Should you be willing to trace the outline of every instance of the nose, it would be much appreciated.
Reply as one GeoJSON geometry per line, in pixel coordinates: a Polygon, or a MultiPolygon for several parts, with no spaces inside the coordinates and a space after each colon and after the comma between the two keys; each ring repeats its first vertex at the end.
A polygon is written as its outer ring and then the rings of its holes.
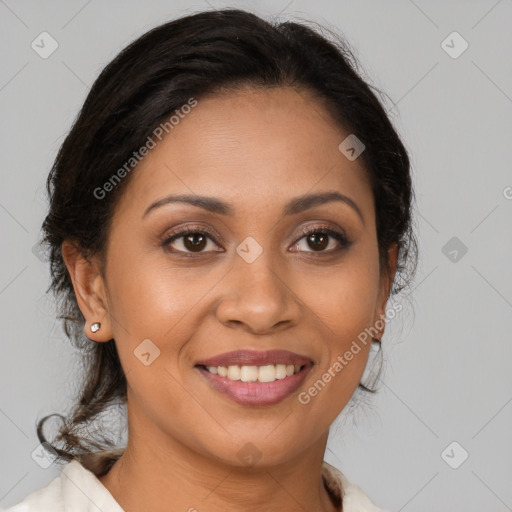
{"type": "Polygon", "coordinates": [[[236,255],[234,265],[223,280],[222,296],[217,305],[216,315],[219,321],[228,327],[241,329],[253,334],[270,334],[293,326],[298,323],[301,313],[300,301],[293,291],[293,284],[287,278],[287,273],[277,268],[270,255],[264,251],[254,262],[248,263],[236,255]]]}

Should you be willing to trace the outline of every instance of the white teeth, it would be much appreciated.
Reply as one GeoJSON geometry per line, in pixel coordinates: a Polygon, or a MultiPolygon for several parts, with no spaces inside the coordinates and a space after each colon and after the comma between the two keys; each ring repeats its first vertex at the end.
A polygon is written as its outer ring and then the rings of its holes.
{"type": "Polygon", "coordinates": [[[227,377],[231,380],[240,380],[241,378],[241,368],[238,366],[229,366],[227,369],[227,377]]]}
{"type": "Polygon", "coordinates": [[[276,364],[276,378],[279,379],[283,379],[287,376],[286,369],[286,365],[282,364],[278,364],[277,366],[276,364]]]}
{"type": "Polygon", "coordinates": [[[272,382],[276,380],[276,366],[274,365],[265,365],[267,366],[262,366],[259,368],[258,377],[259,382],[272,382]]]}
{"type": "MultiPolygon", "coordinates": [[[[243,382],[253,382],[257,380],[258,378],[258,367],[256,366],[242,366],[240,369],[240,376],[241,374],[240,380],[243,382]]],[[[228,371],[229,373],[229,369],[228,367],[228,371]]]]}
{"type": "Polygon", "coordinates": [[[289,377],[300,370],[301,365],[294,365],[276,364],[278,365],[248,366],[242,366],[232,365],[227,367],[223,366],[210,366],[206,367],[210,373],[224,377],[234,381],[239,380],[243,382],[271,382],[289,377]]]}

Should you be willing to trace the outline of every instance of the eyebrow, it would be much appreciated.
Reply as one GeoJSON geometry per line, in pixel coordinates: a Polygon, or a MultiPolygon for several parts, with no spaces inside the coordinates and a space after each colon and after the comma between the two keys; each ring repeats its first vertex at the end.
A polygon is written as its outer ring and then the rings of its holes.
{"type": "MultiPolygon", "coordinates": [[[[338,192],[328,192],[313,194],[308,194],[291,199],[284,207],[283,212],[283,216],[288,216],[296,214],[308,209],[330,202],[341,202],[346,204],[352,208],[358,215],[364,225],[364,218],[361,211],[356,202],[349,197],[338,192]]],[[[143,218],[152,211],[167,204],[176,203],[183,203],[198,207],[213,213],[230,216],[234,216],[234,210],[232,206],[222,200],[212,197],[192,195],[172,195],[156,201],[149,206],[142,215],[143,218]]]]}

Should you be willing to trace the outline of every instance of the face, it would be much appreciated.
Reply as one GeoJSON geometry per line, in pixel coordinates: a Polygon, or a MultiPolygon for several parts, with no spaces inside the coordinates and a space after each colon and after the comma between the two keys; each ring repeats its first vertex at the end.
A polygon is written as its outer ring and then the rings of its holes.
{"type": "Polygon", "coordinates": [[[145,429],[207,457],[242,466],[244,450],[256,452],[261,464],[276,464],[292,458],[324,436],[357,387],[367,361],[371,340],[351,350],[353,343],[366,328],[372,327],[384,312],[391,279],[380,274],[373,197],[361,157],[351,162],[337,149],[346,136],[311,95],[288,87],[264,91],[248,90],[198,100],[197,106],[148,154],[134,172],[115,210],[103,271],[92,287],[99,300],[79,299],[89,326],[101,313],[102,329],[90,338],[100,341],[114,338],[127,379],[130,432],[145,429]],[[174,196],[189,196],[196,204],[172,200],[174,196]]]}

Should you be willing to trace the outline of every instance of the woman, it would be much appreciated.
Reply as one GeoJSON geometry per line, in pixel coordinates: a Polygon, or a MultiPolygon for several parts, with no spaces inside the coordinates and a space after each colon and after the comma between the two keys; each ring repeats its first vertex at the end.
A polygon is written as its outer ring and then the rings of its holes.
{"type": "Polygon", "coordinates": [[[50,253],[53,289],[60,298],[67,334],[83,351],[86,368],[84,384],[75,407],[51,445],[41,429],[47,417],[38,422],[38,436],[52,459],[68,462],[59,477],[9,510],[140,511],[224,511],[245,510],[378,511],[369,498],[337,469],[323,461],[330,426],[358,388],[373,393],[373,386],[361,382],[372,344],[380,344],[387,318],[396,311],[386,306],[389,298],[409,284],[415,268],[416,242],[410,223],[413,195],[408,154],[375,94],[356,72],[356,62],[343,42],[331,42],[305,25],[294,23],[273,24],[242,10],[231,9],[194,14],[156,27],[126,48],[100,73],[58,155],[47,182],[51,207],[42,227],[50,253]],[[128,439],[125,447],[118,448],[103,428],[83,435],[84,429],[114,405],[127,406],[128,439]]]}

